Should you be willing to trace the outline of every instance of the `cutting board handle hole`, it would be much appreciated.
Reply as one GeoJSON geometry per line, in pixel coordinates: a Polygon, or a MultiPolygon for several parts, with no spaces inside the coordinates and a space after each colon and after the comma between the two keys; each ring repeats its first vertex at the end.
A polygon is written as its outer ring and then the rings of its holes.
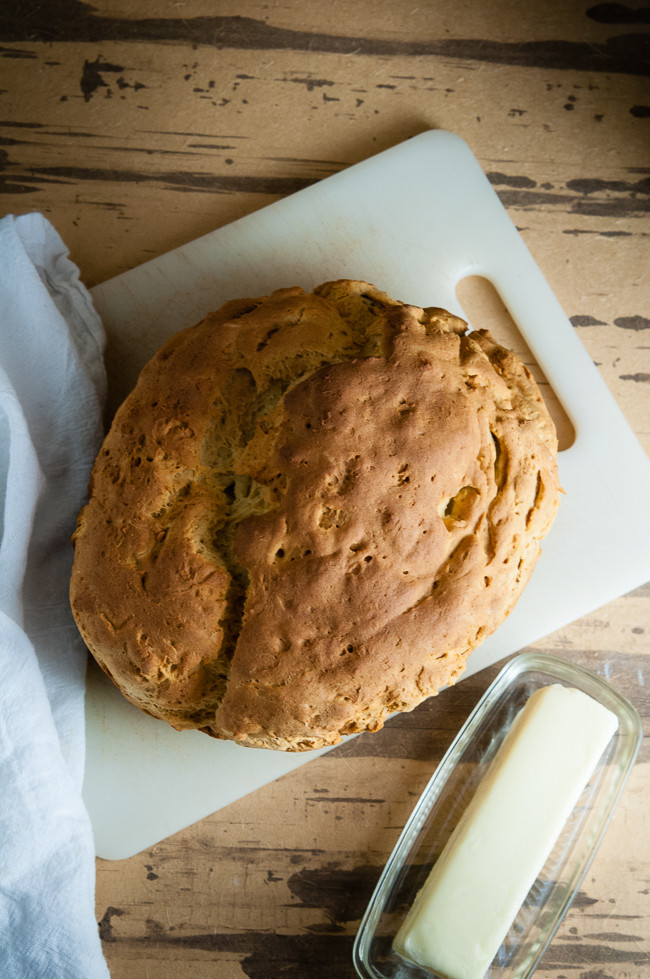
{"type": "Polygon", "coordinates": [[[456,296],[472,329],[488,329],[497,343],[515,352],[528,368],[535,379],[557,430],[559,451],[565,451],[575,442],[575,429],[554,389],[537,363],[525,339],[521,333],[494,285],[485,277],[477,275],[467,275],[456,284],[456,296]]]}

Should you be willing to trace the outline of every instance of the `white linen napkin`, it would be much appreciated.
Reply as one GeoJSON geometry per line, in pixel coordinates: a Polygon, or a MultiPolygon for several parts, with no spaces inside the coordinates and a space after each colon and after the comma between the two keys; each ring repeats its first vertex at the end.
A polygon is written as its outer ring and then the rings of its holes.
{"type": "Polygon", "coordinates": [[[106,979],[109,973],[102,954],[94,911],[94,849],[90,822],[80,795],[84,764],[84,687],[86,652],[69,610],[68,586],[72,556],[70,538],[102,434],[101,416],[105,390],[103,359],[104,331],[59,235],[40,214],[0,219],[0,977],[8,979],[106,979]]]}

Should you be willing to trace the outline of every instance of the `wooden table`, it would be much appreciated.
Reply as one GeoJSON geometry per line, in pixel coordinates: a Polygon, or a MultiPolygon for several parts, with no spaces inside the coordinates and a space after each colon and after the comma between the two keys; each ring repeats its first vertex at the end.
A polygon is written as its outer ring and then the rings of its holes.
{"type": "MultiPolygon", "coordinates": [[[[455,131],[470,144],[642,444],[650,451],[650,225],[648,219],[650,108],[647,10],[632,4],[591,4],[577,0],[401,3],[397,0],[328,0],[151,2],[142,0],[51,0],[42,4],[7,0],[0,11],[3,214],[41,210],[60,231],[90,286],[427,129],[439,127],[455,131]]],[[[97,915],[113,979],[350,977],[352,940],[377,877],[422,787],[469,711],[498,670],[482,671],[373,735],[364,735],[127,861],[97,863],[97,915]]],[[[650,796],[650,758],[644,748],[600,851],[538,974],[551,979],[637,979],[650,974],[650,843],[645,814],[650,796]]],[[[650,726],[649,672],[650,584],[535,644],[598,671],[632,700],[650,726]]],[[[630,534],[637,508],[649,506],[629,487],[630,534]]]]}

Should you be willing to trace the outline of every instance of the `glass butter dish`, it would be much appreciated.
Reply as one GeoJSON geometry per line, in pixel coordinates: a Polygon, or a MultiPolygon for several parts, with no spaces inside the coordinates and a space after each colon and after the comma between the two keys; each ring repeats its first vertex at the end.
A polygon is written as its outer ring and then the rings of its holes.
{"type": "Polygon", "coordinates": [[[524,653],[511,660],[484,694],[445,755],[415,807],[380,878],[357,935],[352,956],[360,979],[464,979],[525,979],[533,973],[576,894],[605,831],[636,758],[643,732],[636,708],[594,673],[547,654],[524,653]]]}

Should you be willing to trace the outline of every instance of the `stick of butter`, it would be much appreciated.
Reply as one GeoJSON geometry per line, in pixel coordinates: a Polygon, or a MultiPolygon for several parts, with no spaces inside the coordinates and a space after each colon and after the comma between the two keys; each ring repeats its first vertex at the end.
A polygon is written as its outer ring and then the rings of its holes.
{"type": "Polygon", "coordinates": [[[590,778],[599,759],[618,726],[617,716],[580,690],[555,684],[538,689],[518,714],[481,783],[419,893],[393,943],[394,950],[405,959],[450,979],[483,979],[526,896],[545,863],[565,823],[590,778]]]}

